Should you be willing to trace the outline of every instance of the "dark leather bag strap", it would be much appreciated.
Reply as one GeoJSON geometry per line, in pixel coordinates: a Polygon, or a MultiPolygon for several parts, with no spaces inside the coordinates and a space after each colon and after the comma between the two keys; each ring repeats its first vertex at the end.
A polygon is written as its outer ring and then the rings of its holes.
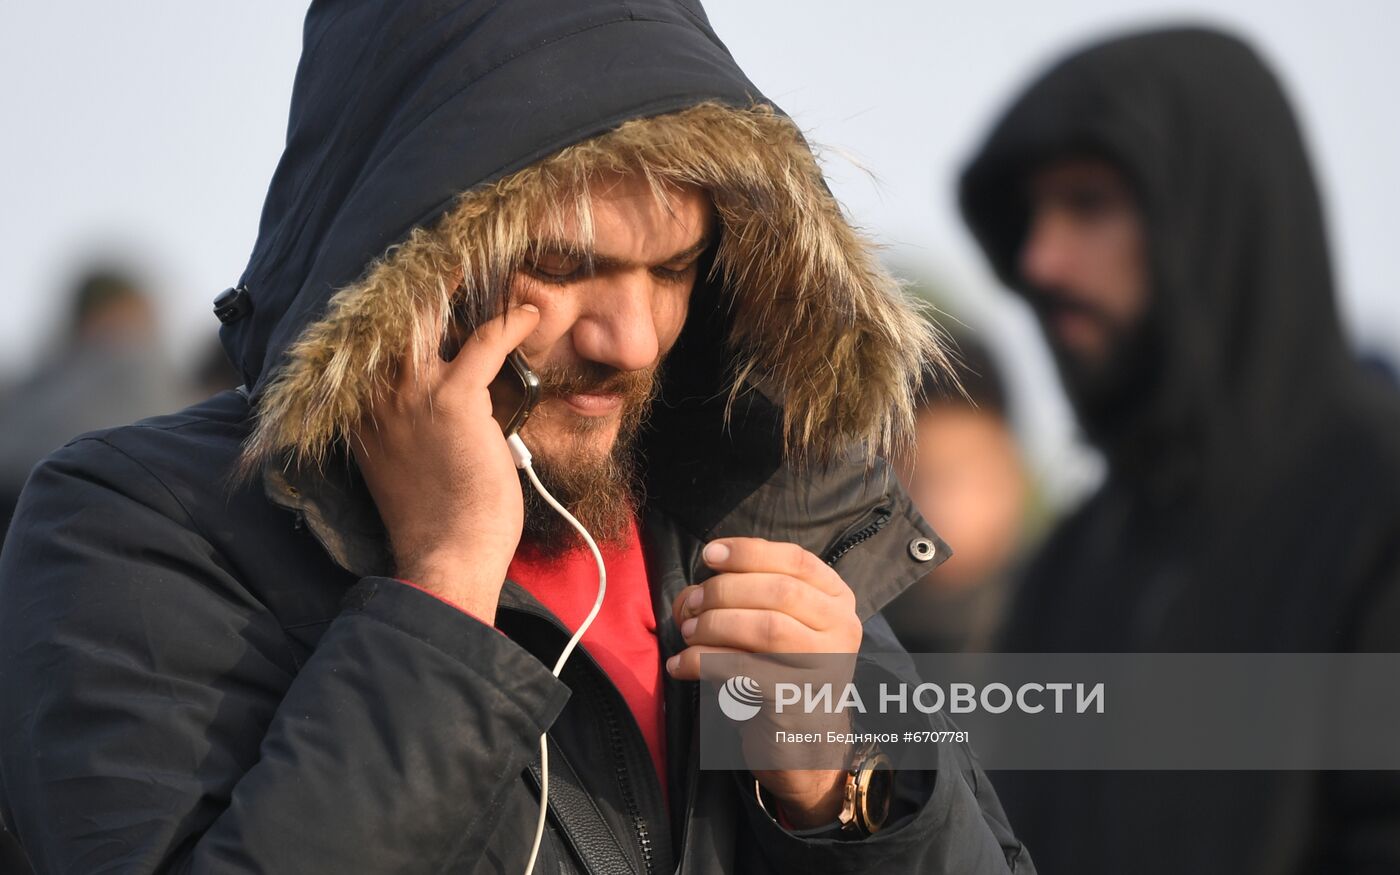
{"type": "MultiPolygon", "coordinates": [[[[562,828],[563,833],[577,855],[584,863],[588,872],[598,875],[639,875],[636,865],[620,844],[615,834],[562,751],[551,738],[548,743],[550,773],[548,806],[550,815],[562,828]]],[[[532,762],[528,769],[538,793],[541,782],[539,762],[532,762]]]]}

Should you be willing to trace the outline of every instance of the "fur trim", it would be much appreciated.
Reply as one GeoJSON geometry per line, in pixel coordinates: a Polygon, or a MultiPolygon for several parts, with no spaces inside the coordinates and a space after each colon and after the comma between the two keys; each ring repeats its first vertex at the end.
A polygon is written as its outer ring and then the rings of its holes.
{"type": "Polygon", "coordinates": [[[293,463],[322,464],[328,451],[350,435],[377,394],[388,390],[392,366],[406,356],[436,356],[441,329],[454,307],[463,308],[476,324],[499,310],[499,298],[541,222],[557,226],[565,208],[578,209],[584,230],[589,229],[587,182],[602,171],[643,172],[659,194],[672,184],[695,184],[709,191],[722,229],[714,263],[728,305],[734,382],[728,388],[731,403],[746,384],[760,386],[784,407],[784,453],[795,462],[827,459],[861,446],[869,458],[898,449],[912,436],[915,395],[924,364],[952,373],[937,332],[873,255],[873,246],[851,227],[828,189],[810,147],[792,122],[764,104],[742,109],[708,103],[668,115],[636,119],[495,182],[467,191],[432,228],[417,228],[370,265],[361,279],[333,294],[323,319],[309,326],[291,347],[262,399],[241,465],[248,471],[277,455],[288,454],[293,463]]]}

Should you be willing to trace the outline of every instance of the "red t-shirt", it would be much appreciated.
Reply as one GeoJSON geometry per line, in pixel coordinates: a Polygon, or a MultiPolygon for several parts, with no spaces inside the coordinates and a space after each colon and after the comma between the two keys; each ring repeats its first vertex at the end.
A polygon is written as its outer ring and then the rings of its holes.
{"type": "MultiPolygon", "coordinates": [[[[598,662],[625,699],[647,743],[664,796],[668,797],[665,763],[664,701],[659,643],[638,527],[634,520],[623,545],[604,545],[601,549],[607,572],[607,587],[601,610],[579,643],[598,662]]],[[[517,555],[509,567],[508,576],[520,584],[574,632],[581,625],[597,598],[597,568],[591,552],[582,545],[563,556],[546,560],[517,555]]]]}

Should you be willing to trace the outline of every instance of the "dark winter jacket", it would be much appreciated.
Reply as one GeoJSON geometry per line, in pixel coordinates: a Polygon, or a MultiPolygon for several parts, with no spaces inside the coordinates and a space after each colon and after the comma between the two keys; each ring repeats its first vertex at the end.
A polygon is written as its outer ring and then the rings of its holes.
{"type": "MultiPolygon", "coordinates": [[[[1057,64],[1014,102],[992,132],[962,180],[964,213],[1003,281],[1025,292],[1016,260],[1028,223],[1024,185],[1033,167],[1060,156],[1105,157],[1125,172],[1144,215],[1151,300],[1144,339],[1153,352],[1133,394],[1102,418],[1081,408],[1079,421],[1110,462],[1107,483],[1055,530],[1022,583],[1008,622],[1004,648],[1029,652],[1265,652],[1394,651],[1400,648],[1400,398],[1354,363],[1339,325],[1322,209],[1298,125],[1277,80],[1253,51],[1233,37],[1201,29],[1150,32],[1092,46],[1057,64]]],[[[1400,780],[1394,773],[1190,773],[1186,774],[1054,773],[997,776],[1008,809],[1043,871],[1054,873],[1347,873],[1400,871],[1400,780]]]]}
{"type": "MultiPolygon", "coordinates": [[[[548,671],[569,633],[521,587],[507,581],[494,629],[392,578],[373,560],[383,538],[363,535],[353,512],[369,509],[359,481],[290,482],[279,476],[228,494],[217,485],[248,433],[248,406],[238,393],[228,392],[178,414],[81,438],[49,458],[32,477],[1,566],[3,813],[39,872],[123,871],[332,872],[516,872],[523,867],[535,823],[539,732],[551,735],[551,819],[537,872],[1030,872],[987,781],[965,748],[952,748],[939,771],[903,773],[904,819],[863,842],[791,837],[758,808],[745,774],[698,770],[695,683],[665,680],[666,732],[673,811],[666,812],[643,737],[620,694],[585,651],[575,655],[558,681],[548,671]]],[[[715,404],[674,411],[674,434],[693,434],[654,463],[644,536],[663,659],[684,647],[668,608],[681,587],[703,577],[699,551],[709,537],[744,534],[791,540],[829,556],[844,536],[884,519],[878,533],[846,552],[836,567],[857,593],[867,651],[899,649],[877,609],[922,572],[908,542],[932,535],[896,487],[852,464],[816,478],[794,476],[773,454],[771,410],[754,410],[744,431],[726,440],[715,404]]]]}
{"type": "Polygon", "coordinates": [[[684,646],[669,610],[679,589],[706,576],[698,551],[712,537],[745,534],[796,542],[830,559],[856,594],[866,651],[899,650],[879,609],[929,567],[917,541],[948,553],[871,451],[897,430],[924,347],[917,320],[839,213],[801,136],[747,84],[694,3],[541,1],[504,4],[334,3],[312,5],[285,153],[273,182],[242,292],[222,307],[225,345],[248,385],[172,415],[83,436],[52,455],[31,475],[0,561],[0,815],[38,872],[520,872],[527,857],[538,807],[538,734],[550,731],[550,817],[537,872],[1029,872],[1032,868],[967,746],[943,745],[939,770],[900,772],[894,822],[866,840],[788,833],[758,807],[748,773],[698,769],[697,685],[665,678],[668,812],[642,735],[621,695],[587,652],[577,652],[557,680],[549,671],[569,632],[517,583],[505,581],[495,628],[397,580],[375,506],[340,444],[383,357],[407,350],[414,323],[454,290],[422,279],[450,247],[467,252],[466,305],[491,312],[492,265],[509,260],[511,209],[541,191],[539,168],[568,170],[574,142],[707,187],[722,223],[714,271],[699,285],[644,438],[643,540],[663,660],[684,646]],[[258,461],[252,478],[232,477],[239,458],[258,461]]]}

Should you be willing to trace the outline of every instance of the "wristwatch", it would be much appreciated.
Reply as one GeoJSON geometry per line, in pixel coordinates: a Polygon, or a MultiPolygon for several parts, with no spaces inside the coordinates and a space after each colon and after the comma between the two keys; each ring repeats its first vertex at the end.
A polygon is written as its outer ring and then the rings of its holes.
{"type": "Polygon", "coordinates": [[[847,774],[841,812],[838,816],[843,831],[864,837],[876,833],[885,825],[891,808],[894,774],[891,761],[872,741],[858,749],[847,774]]]}
{"type": "MultiPolygon", "coordinates": [[[[891,761],[874,743],[866,743],[856,750],[846,774],[842,806],[836,822],[827,827],[802,832],[824,832],[831,830],[848,837],[866,837],[879,831],[887,821],[891,806],[894,774],[891,761]]],[[[761,809],[775,821],[783,825],[765,798],[766,791],[755,778],[755,795],[761,809]]]]}

